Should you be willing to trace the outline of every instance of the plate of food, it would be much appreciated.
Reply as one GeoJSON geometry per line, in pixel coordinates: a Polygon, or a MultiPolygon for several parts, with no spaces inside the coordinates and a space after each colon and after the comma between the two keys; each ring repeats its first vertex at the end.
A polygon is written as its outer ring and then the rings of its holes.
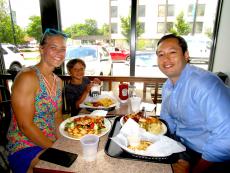
{"type": "Polygon", "coordinates": [[[140,126],[140,127],[153,134],[158,135],[163,135],[167,133],[167,128],[166,124],[162,122],[159,118],[150,116],[148,117],[143,117],[143,116],[142,112],[137,112],[139,113],[134,113],[128,114],[120,118],[120,124],[123,126],[126,121],[130,118],[131,118],[137,122],[140,126]]]}
{"type": "Polygon", "coordinates": [[[111,123],[109,120],[102,116],[97,116],[83,115],[79,115],[77,116],[71,117],[67,119],[60,124],[59,129],[60,133],[65,137],[70,138],[68,139],[78,140],[83,136],[87,134],[94,134],[99,136],[100,137],[106,134],[111,128],[111,123]]]}
{"type": "Polygon", "coordinates": [[[114,110],[117,104],[117,101],[114,99],[110,97],[102,96],[99,97],[95,99],[96,98],[89,98],[85,100],[81,105],[80,103],[80,107],[83,108],[87,109],[88,111],[101,110],[105,110],[109,111],[114,110]]]}

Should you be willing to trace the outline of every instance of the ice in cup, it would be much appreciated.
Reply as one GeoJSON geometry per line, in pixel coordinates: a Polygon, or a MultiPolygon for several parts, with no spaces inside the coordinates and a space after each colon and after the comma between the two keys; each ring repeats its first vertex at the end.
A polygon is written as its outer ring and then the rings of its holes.
{"type": "Polygon", "coordinates": [[[141,99],[141,97],[130,97],[130,101],[132,112],[136,113],[140,111],[141,99]]]}
{"type": "Polygon", "coordinates": [[[80,140],[82,148],[83,158],[84,160],[88,161],[92,161],[96,160],[98,145],[99,141],[99,137],[96,135],[92,134],[88,134],[84,136],[80,139],[80,140]]]}
{"type": "Polygon", "coordinates": [[[90,96],[95,98],[99,96],[101,92],[101,86],[98,84],[94,84],[91,89],[90,96]]]}

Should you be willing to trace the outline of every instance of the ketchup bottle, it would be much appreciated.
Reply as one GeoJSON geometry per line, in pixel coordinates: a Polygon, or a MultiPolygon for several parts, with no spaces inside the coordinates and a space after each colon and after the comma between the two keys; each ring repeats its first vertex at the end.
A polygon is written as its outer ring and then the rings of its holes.
{"type": "Polygon", "coordinates": [[[119,97],[121,100],[122,101],[126,101],[128,98],[128,84],[126,83],[122,83],[122,81],[119,85],[119,97]]]}

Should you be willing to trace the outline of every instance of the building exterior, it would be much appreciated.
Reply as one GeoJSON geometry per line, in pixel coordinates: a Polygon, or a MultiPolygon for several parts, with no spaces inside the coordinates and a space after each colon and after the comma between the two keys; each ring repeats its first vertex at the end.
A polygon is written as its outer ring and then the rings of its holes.
{"type": "MultiPolygon", "coordinates": [[[[150,0],[139,0],[137,10],[138,21],[140,22],[145,32],[137,39],[141,40],[145,40],[145,43],[154,45],[159,38],[166,33],[168,33],[170,28],[172,28],[175,24],[177,16],[182,12],[184,13],[184,18],[186,22],[190,25],[191,30],[190,35],[206,35],[209,31],[211,34],[213,30],[215,17],[217,0],[210,1],[206,0],[150,0]]],[[[130,14],[131,0],[111,0],[110,5],[110,9],[111,39],[115,41],[115,45],[122,46],[122,40],[124,41],[125,37],[121,33],[122,29],[120,19],[120,17],[126,17],[130,14]]]]}

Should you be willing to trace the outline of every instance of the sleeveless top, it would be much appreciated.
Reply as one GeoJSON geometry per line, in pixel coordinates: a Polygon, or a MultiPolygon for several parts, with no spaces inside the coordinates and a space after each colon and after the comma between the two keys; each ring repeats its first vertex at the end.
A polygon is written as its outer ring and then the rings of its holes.
{"type": "MultiPolygon", "coordinates": [[[[57,96],[53,97],[49,95],[45,85],[44,79],[40,72],[40,71],[37,67],[33,66],[32,67],[28,67],[34,69],[39,80],[39,92],[36,94],[34,102],[35,109],[33,121],[36,126],[41,130],[43,134],[49,138],[50,140],[54,141],[56,140],[55,133],[56,129],[55,124],[55,114],[61,107],[61,88],[60,84],[57,79],[56,81],[56,95],[57,96]]],[[[37,145],[35,144],[22,133],[18,127],[18,126],[15,115],[13,115],[12,118],[8,132],[8,133],[7,137],[9,142],[7,146],[8,150],[11,154],[25,148],[35,146],[37,145]]],[[[54,74],[56,78],[58,78],[55,74],[54,74]]]]}

